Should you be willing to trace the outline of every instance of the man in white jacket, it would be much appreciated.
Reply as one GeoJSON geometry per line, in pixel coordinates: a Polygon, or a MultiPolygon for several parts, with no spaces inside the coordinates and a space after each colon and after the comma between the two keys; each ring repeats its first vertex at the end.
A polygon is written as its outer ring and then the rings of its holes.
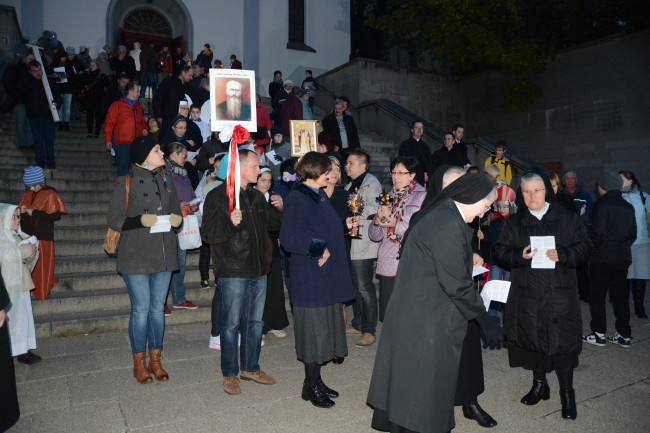
{"type": "Polygon", "coordinates": [[[349,334],[362,334],[356,345],[362,347],[375,343],[375,334],[378,318],[378,309],[376,289],[373,280],[373,268],[377,255],[379,244],[371,241],[368,236],[368,227],[371,222],[369,217],[377,212],[378,208],[377,198],[381,193],[381,184],[374,175],[368,173],[370,158],[369,154],[361,148],[349,150],[345,167],[346,173],[351,180],[345,187],[351,194],[357,192],[364,204],[362,212],[358,215],[360,239],[351,239],[351,268],[353,280],[356,291],[356,301],[353,305],[354,318],[351,325],[345,330],[349,334]]]}

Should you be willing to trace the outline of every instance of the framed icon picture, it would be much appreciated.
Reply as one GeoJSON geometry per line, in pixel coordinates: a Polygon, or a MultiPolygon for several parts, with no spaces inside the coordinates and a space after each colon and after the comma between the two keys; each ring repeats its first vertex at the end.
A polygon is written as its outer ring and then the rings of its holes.
{"type": "Polygon", "coordinates": [[[231,126],[240,125],[253,132],[257,130],[256,102],[255,89],[255,72],[251,70],[210,69],[209,73],[210,85],[210,125],[212,131],[221,131],[226,124],[231,126]]]}
{"type": "Polygon", "coordinates": [[[318,138],[317,127],[317,121],[311,120],[290,120],[290,133],[291,155],[293,157],[300,157],[311,151],[317,151],[318,138]]]}

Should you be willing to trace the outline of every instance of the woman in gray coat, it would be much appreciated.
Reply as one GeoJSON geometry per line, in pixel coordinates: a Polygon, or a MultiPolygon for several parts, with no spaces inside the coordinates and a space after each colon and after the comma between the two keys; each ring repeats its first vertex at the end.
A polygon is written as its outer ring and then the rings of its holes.
{"type": "Polygon", "coordinates": [[[173,182],[167,182],[162,169],[164,165],[163,153],[153,137],[143,136],[135,139],[131,145],[130,153],[133,164],[126,176],[118,177],[108,210],[108,227],[121,232],[118,248],[117,270],[125,280],[131,303],[131,311],[128,329],[134,363],[134,376],[139,383],[152,383],[152,373],[157,380],[168,380],[168,375],[162,367],[160,358],[164,328],[163,308],[172,272],[178,269],[176,228],[182,223],[181,212],[173,182]],[[148,344],[149,350],[149,363],[147,369],[145,352],[148,344]]]}

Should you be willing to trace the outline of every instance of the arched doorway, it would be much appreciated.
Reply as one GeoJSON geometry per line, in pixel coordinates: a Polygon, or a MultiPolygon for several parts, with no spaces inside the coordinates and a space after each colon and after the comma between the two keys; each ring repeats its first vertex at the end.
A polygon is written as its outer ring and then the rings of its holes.
{"type": "Polygon", "coordinates": [[[111,44],[125,44],[130,50],[130,45],[134,40],[144,41],[148,40],[154,42],[157,49],[165,42],[170,45],[170,49],[180,47],[184,50],[191,49],[193,42],[193,26],[190,13],[181,0],[158,0],[154,3],[137,0],[111,0],[107,9],[107,41],[111,44]]]}

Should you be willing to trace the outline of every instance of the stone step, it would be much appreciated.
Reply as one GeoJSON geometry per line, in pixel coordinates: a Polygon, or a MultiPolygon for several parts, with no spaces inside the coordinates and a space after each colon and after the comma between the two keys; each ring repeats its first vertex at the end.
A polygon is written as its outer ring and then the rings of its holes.
{"type": "Polygon", "coordinates": [[[55,224],[54,236],[56,241],[63,240],[83,240],[87,241],[91,240],[95,240],[102,242],[105,236],[107,229],[107,224],[88,226],[71,226],[65,225],[65,216],[60,221],[55,224]]]}
{"type": "MultiPolygon", "coordinates": [[[[47,185],[53,187],[60,193],[89,191],[100,192],[112,192],[115,186],[111,179],[107,178],[95,181],[82,180],[62,179],[46,180],[47,185]]],[[[3,187],[9,190],[24,191],[25,187],[21,176],[19,179],[3,180],[3,187]]]]}
{"type": "MultiPolygon", "coordinates": [[[[112,158],[107,154],[103,155],[101,154],[91,157],[85,157],[71,153],[70,155],[64,158],[59,156],[55,153],[55,161],[58,169],[73,169],[82,166],[103,169],[111,167],[112,163],[112,158]]],[[[34,154],[27,157],[9,154],[7,155],[3,155],[3,164],[17,165],[22,168],[26,165],[34,165],[35,163],[34,154]]]]}
{"type": "MultiPolygon", "coordinates": [[[[86,273],[66,274],[62,274],[55,272],[60,282],[52,289],[52,293],[57,293],[89,291],[94,291],[106,289],[116,289],[124,287],[124,280],[116,272],[115,267],[111,271],[105,272],[99,272],[91,274],[86,273]]],[[[200,282],[200,273],[197,266],[186,266],[185,283],[193,283],[200,282]]]]}
{"type": "MultiPolygon", "coordinates": [[[[98,273],[116,271],[116,259],[109,256],[104,253],[99,255],[73,256],[67,256],[57,257],[55,261],[56,274],[64,274],[98,273]]],[[[197,253],[190,252],[187,256],[186,261],[186,266],[191,267],[198,267],[199,255],[197,250],[197,253]]]]}
{"type": "MultiPolygon", "coordinates": [[[[75,335],[111,332],[123,332],[127,330],[130,311],[130,307],[106,311],[89,311],[73,314],[60,314],[44,316],[35,319],[36,333],[37,338],[56,337],[65,337],[75,335]]],[[[211,301],[197,302],[198,310],[173,310],[172,316],[165,318],[165,325],[175,325],[191,323],[206,323],[206,346],[210,330],[211,301]]]]}
{"type": "MultiPolygon", "coordinates": [[[[102,192],[90,191],[79,191],[75,192],[65,191],[58,191],[65,205],[69,203],[74,203],[79,204],[86,203],[101,204],[107,208],[112,192],[106,191],[102,192]]],[[[0,202],[7,203],[17,203],[24,192],[24,187],[19,190],[7,190],[3,188],[0,189],[0,202]]]]}
{"type": "MultiPolygon", "coordinates": [[[[108,311],[129,308],[130,304],[129,296],[125,285],[117,289],[68,293],[52,293],[50,297],[43,301],[32,301],[33,311],[35,320],[48,316],[83,313],[90,311],[108,311]]],[[[195,303],[210,303],[214,294],[214,285],[208,288],[204,289],[200,287],[200,283],[186,283],[186,298],[195,303]]],[[[172,300],[171,295],[169,295],[168,304],[171,308],[172,300]]]]}
{"type": "Polygon", "coordinates": [[[86,240],[57,240],[55,243],[55,250],[57,259],[62,257],[75,256],[85,256],[105,254],[102,245],[103,240],[88,241],[86,240]]]}
{"type": "MultiPolygon", "coordinates": [[[[66,167],[50,171],[46,171],[46,182],[50,182],[53,180],[78,180],[103,182],[108,181],[112,182],[115,177],[115,167],[106,165],[105,167],[66,167]]],[[[23,170],[26,165],[6,164],[0,163],[0,181],[9,180],[22,180],[23,170]]]]}
{"type": "Polygon", "coordinates": [[[74,212],[68,209],[69,214],[62,218],[58,224],[57,222],[57,227],[75,227],[85,225],[105,225],[107,228],[107,206],[103,206],[103,210],[101,209],[95,212],[74,212]]]}

